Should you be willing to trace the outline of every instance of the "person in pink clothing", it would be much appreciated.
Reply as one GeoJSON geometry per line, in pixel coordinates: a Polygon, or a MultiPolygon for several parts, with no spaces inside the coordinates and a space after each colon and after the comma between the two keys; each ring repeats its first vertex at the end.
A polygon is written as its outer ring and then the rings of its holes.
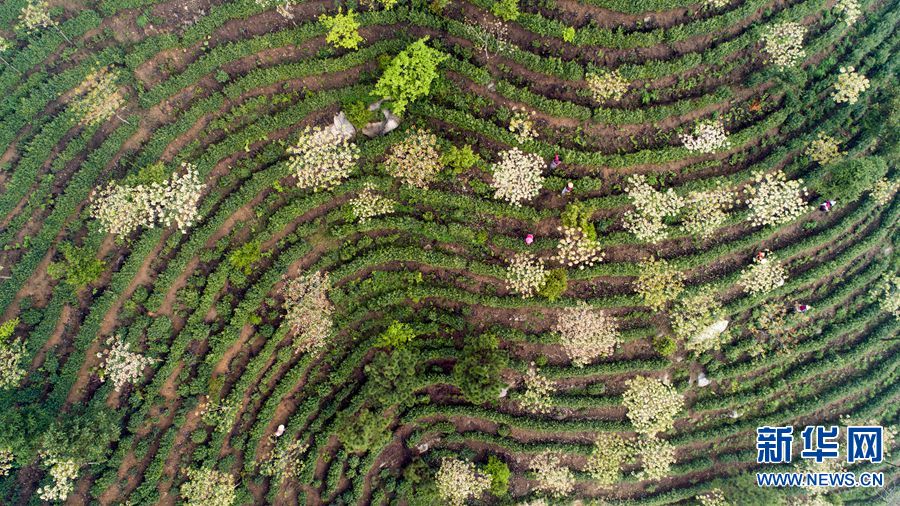
{"type": "Polygon", "coordinates": [[[525,237],[525,243],[528,245],[532,244],[534,240],[534,238],[533,234],[527,234],[525,237]]]}
{"type": "Polygon", "coordinates": [[[558,167],[561,163],[561,160],[558,154],[559,153],[555,154],[554,158],[550,164],[550,169],[554,169],[558,167]]]}
{"type": "Polygon", "coordinates": [[[798,304],[796,305],[795,306],[795,311],[799,313],[803,313],[807,312],[810,308],[810,306],[805,304],[798,304]]]}
{"type": "Polygon", "coordinates": [[[829,212],[832,208],[834,206],[835,202],[831,200],[827,200],[820,204],[819,209],[824,212],[829,212]]]}

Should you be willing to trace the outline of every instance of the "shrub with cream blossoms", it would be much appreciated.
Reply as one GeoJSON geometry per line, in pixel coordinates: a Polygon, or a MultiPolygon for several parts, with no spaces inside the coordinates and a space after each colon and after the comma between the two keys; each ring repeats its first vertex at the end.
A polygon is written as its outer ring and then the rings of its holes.
{"type": "Polygon", "coordinates": [[[675,389],[666,382],[655,378],[644,376],[636,376],[626,383],[627,389],[623,396],[623,405],[627,411],[627,416],[638,433],[647,436],[653,436],[658,433],[667,431],[673,428],[676,415],[680,412],[684,405],[684,399],[675,389]]]}
{"type": "Polygon", "coordinates": [[[768,55],[767,63],[773,63],[777,66],[783,68],[797,65],[806,55],[802,43],[808,29],[804,25],[794,22],[783,22],[768,27],[763,33],[761,39],[764,45],[763,49],[768,55]]]}
{"type": "Polygon", "coordinates": [[[38,31],[43,28],[56,27],[56,22],[51,19],[49,12],[49,3],[45,0],[28,0],[20,12],[18,28],[22,29],[29,33],[33,33],[38,31]]]}
{"type": "Polygon", "coordinates": [[[134,382],[140,379],[145,368],[156,361],[137,353],[130,351],[130,345],[119,336],[108,338],[107,343],[109,349],[98,353],[97,357],[101,359],[103,363],[100,373],[101,383],[109,379],[118,393],[125,384],[134,382]]]}
{"type": "Polygon", "coordinates": [[[811,158],[815,162],[821,165],[825,165],[840,158],[842,154],[839,150],[837,141],[833,138],[820,132],[815,140],[811,142],[804,153],[811,158]]]}
{"type": "Polygon", "coordinates": [[[668,227],[664,222],[665,217],[677,215],[684,205],[684,200],[670,188],[665,192],[658,191],[647,183],[644,175],[632,175],[627,178],[625,192],[636,209],[626,211],[623,217],[623,223],[625,228],[636,236],[638,240],[646,242],[655,243],[668,237],[668,227]]]}
{"type": "Polygon", "coordinates": [[[671,314],[671,325],[676,336],[684,340],[696,335],[715,321],[721,310],[721,305],[717,298],[715,290],[711,287],[703,287],[694,294],[684,297],[676,303],[671,314]]]}
{"type": "Polygon", "coordinates": [[[5,342],[0,342],[0,390],[17,387],[26,374],[26,370],[22,368],[21,363],[26,351],[24,345],[21,341],[14,341],[10,340],[5,342]]]}
{"type": "Polygon", "coordinates": [[[606,315],[601,311],[596,310],[584,303],[576,307],[566,308],[558,315],[555,331],[559,334],[562,345],[576,367],[582,367],[597,358],[610,356],[620,342],[621,338],[615,319],[606,315]]]}
{"type": "Polygon", "coordinates": [[[174,174],[161,184],[156,182],[148,185],[141,184],[133,186],[128,186],[111,183],[99,191],[93,200],[91,211],[92,216],[99,221],[103,231],[125,238],[140,227],[154,228],[157,224],[169,227],[174,223],[183,234],[192,226],[198,215],[198,205],[205,185],[201,182],[195,165],[183,162],[181,166],[185,171],[182,175],[174,174]]]}
{"type": "Polygon", "coordinates": [[[316,191],[332,189],[349,176],[356,164],[359,157],[359,148],[345,136],[335,131],[331,126],[325,127],[314,127],[307,126],[299,135],[296,143],[287,149],[287,153],[291,155],[287,164],[288,169],[297,179],[297,187],[316,191]]]}
{"type": "MultiPolygon", "coordinates": [[[[271,457],[260,465],[260,473],[265,476],[275,477],[278,483],[284,479],[290,480],[299,477],[305,466],[305,460],[302,458],[309,446],[305,441],[297,439],[285,445],[279,445],[273,440],[274,446],[271,457]]],[[[274,435],[269,438],[275,439],[274,435]]]]}
{"type": "Polygon", "coordinates": [[[572,227],[560,227],[558,230],[562,232],[564,236],[560,240],[557,247],[557,254],[552,258],[561,264],[571,267],[577,266],[580,270],[587,266],[592,266],[597,262],[601,262],[604,257],[601,247],[597,240],[588,238],[580,228],[572,227]]]}
{"type": "Polygon", "coordinates": [[[500,154],[500,160],[493,167],[493,180],[491,185],[495,190],[494,198],[507,201],[516,206],[521,206],[522,202],[537,196],[544,182],[542,171],[544,167],[544,162],[538,154],[526,153],[515,147],[500,154]]]}
{"type": "Polygon", "coordinates": [[[546,413],[550,411],[551,407],[551,396],[556,390],[554,382],[550,379],[544,376],[540,375],[538,370],[532,363],[524,376],[525,391],[520,398],[520,404],[525,409],[537,413],[546,413]]]}
{"type": "Polygon", "coordinates": [[[0,477],[8,476],[13,467],[14,455],[10,450],[0,449],[0,477]]]}
{"type": "Polygon", "coordinates": [[[681,229],[686,233],[701,239],[710,239],[719,228],[725,224],[728,218],[727,212],[733,207],[736,197],[735,193],[723,186],[712,190],[692,192],[685,200],[685,205],[682,217],[681,229]]]}
{"type": "Polygon", "coordinates": [[[807,189],[802,187],[803,179],[789,180],[781,170],[773,173],[757,172],[754,176],[755,184],[747,186],[745,190],[748,197],[746,203],[750,210],[749,221],[755,226],[775,226],[787,223],[802,215],[806,210],[806,204],[803,198],[808,195],[807,189]]]}
{"type": "Polygon", "coordinates": [[[561,464],[561,457],[558,453],[550,451],[545,451],[532,458],[530,465],[530,470],[536,475],[537,483],[536,489],[556,497],[562,497],[570,494],[574,491],[575,477],[571,470],[567,467],[561,464]]]}
{"type": "Polygon", "coordinates": [[[607,100],[621,100],[629,88],[629,82],[622,77],[621,73],[617,70],[609,71],[606,70],[594,73],[587,73],[586,80],[589,89],[595,101],[599,102],[603,102],[607,100]]]}
{"type": "Polygon", "coordinates": [[[621,479],[621,466],[630,459],[629,447],[620,435],[612,433],[601,433],[596,440],[594,449],[587,460],[586,471],[600,486],[612,486],[621,479]]]}
{"type": "Polygon", "coordinates": [[[721,149],[728,149],[731,145],[723,123],[719,120],[705,120],[697,123],[694,127],[692,133],[682,133],[679,137],[684,147],[691,152],[712,153],[721,149]]]}
{"type": "Polygon", "coordinates": [[[705,0],[705,5],[712,8],[721,8],[727,6],[732,0],[705,0]]]}
{"type": "Polygon", "coordinates": [[[852,26],[857,21],[861,15],[861,9],[859,0],[838,0],[835,6],[836,11],[840,13],[845,22],[848,26],[852,26]]]}
{"type": "Polygon", "coordinates": [[[854,67],[841,67],[837,80],[834,86],[835,90],[832,96],[835,103],[844,103],[855,104],[858,100],[859,96],[870,87],[870,82],[867,77],[855,71],[854,67]]]}
{"type": "Polygon", "coordinates": [[[43,459],[43,464],[49,468],[49,475],[52,480],[52,484],[40,487],[37,491],[38,496],[45,501],[65,501],[74,490],[75,480],[78,474],[78,465],[72,460],[65,460],[50,456],[43,459]]]}
{"type": "Polygon", "coordinates": [[[548,274],[544,266],[543,261],[532,254],[525,252],[520,252],[512,257],[507,268],[506,277],[506,282],[509,289],[519,294],[524,298],[532,297],[544,284],[548,274]]]}
{"type": "Polygon", "coordinates": [[[659,480],[665,478],[671,474],[671,467],[675,462],[675,447],[667,441],[653,436],[643,436],[638,439],[635,448],[635,452],[641,455],[642,470],[635,474],[639,480],[659,480]]]}
{"type": "Polygon", "coordinates": [[[366,223],[370,218],[381,215],[393,213],[396,205],[396,202],[375,192],[375,187],[371,184],[366,184],[357,196],[349,201],[349,204],[354,217],[361,223],[366,223]]]}
{"type": "Polygon", "coordinates": [[[332,317],[335,308],[328,299],[327,294],[331,287],[328,273],[318,271],[310,275],[287,279],[282,289],[285,300],[284,307],[286,311],[285,322],[289,327],[291,333],[295,335],[295,352],[302,353],[312,351],[324,346],[333,326],[332,317]]]}
{"type": "Polygon", "coordinates": [[[872,191],[872,196],[877,203],[883,206],[888,204],[893,198],[900,188],[900,180],[892,181],[885,177],[876,182],[872,191]]]}
{"type": "Polygon", "coordinates": [[[125,104],[125,97],[121,87],[117,86],[118,73],[106,66],[89,74],[73,91],[74,96],[70,106],[75,114],[81,118],[81,123],[85,125],[92,125],[100,123],[114,116],[119,108],[125,104]]]}
{"type": "Polygon", "coordinates": [[[181,485],[180,493],[187,506],[229,506],[235,502],[235,479],[233,475],[209,468],[187,470],[188,481],[181,485]]]}
{"type": "Polygon", "coordinates": [[[651,257],[639,264],[640,274],[634,283],[636,290],[645,304],[655,311],[661,310],[671,301],[675,300],[684,289],[684,274],[672,267],[667,261],[651,257]]]}
{"type": "Polygon", "coordinates": [[[719,489],[714,489],[706,493],[697,496],[698,503],[702,506],[730,506],[731,504],[725,497],[724,493],[719,489]]]}
{"type": "Polygon", "coordinates": [[[885,312],[891,314],[896,318],[900,319],[900,275],[884,275],[870,292],[870,297],[878,302],[880,309],[885,312]]]}
{"type": "Polygon", "coordinates": [[[463,506],[468,499],[477,499],[490,489],[491,483],[491,477],[480,474],[476,470],[474,464],[455,458],[444,458],[435,476],[435,480],[439,496],[451,506],[463,506]]]}
{"type": "Polygon", "coordinates": [[[437,137],[428,130],[418,129],[411,133],[401,142],[393,145],[384,163],[387,170],[394,177],[406,184],[420,188],[427,188],[443,167],[438,149],[437,137]]]}
{"type": "Polygon", "coordinates": [[[742,271],[739,280],[739,284],[743,285],[745,292],[754,295],[768,292],[784,285],[787,278],[787,272],[784,266],[770,253],[766,252],[765,256],[761,258],[757,256],[753,258],[753,263],[742,271]]]}
{"type": "Polygon", "coordinates": [[[538,136],[533,120],[534,112],[527,112],[523,110],[515,110],[512,114],[509,123],[509,131],[514,135],[518,142],[523,143],[537,138],[538,136]]]}

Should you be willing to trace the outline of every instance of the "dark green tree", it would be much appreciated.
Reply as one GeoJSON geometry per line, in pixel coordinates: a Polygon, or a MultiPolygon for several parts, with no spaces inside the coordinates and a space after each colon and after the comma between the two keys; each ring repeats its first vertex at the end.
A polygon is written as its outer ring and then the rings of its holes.
{"type": "Polygon", "coordinates": [[[454,381],[466,399],[474,404],[478,405],[496,401],[504,384],[501,377],[502,370],[507,366],[508,358],[503,350],[499,349],[499,340],[496,335],[488,333],[472,336],[468,338],[461,355],[454,368],[454,381]]]}
{"type": "Polygon", "coordinates": [[[876,156],[870,156],[845,160],[834,163],[828,167],[828,173],[820,187],[819,192],[824,198],[847,202],[856,200],[866,191],[872,189],[877,181],[887,173],[887,164],[883,158],[876,156]]]}

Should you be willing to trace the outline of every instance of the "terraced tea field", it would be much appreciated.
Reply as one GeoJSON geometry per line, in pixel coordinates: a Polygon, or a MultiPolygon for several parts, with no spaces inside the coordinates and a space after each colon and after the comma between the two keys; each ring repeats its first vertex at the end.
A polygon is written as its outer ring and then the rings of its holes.
{"type": "Polygon", "coordinates": [[[893,0],[320,0],[0,0],[0,504],[156,504],[647,504],[757,505],[899,504],[894,427],[900,417],[900,258],[898,248],[900,2],[893,0]],[[801,430],[812,424],[847,426],[885,426],[883,462],[801,459],[801,430]],[[756,471],[884,472],[884,487],[758,488],[756,471]],[[792,463],[757,464],[757,427],[795,426],[792,463]]]}

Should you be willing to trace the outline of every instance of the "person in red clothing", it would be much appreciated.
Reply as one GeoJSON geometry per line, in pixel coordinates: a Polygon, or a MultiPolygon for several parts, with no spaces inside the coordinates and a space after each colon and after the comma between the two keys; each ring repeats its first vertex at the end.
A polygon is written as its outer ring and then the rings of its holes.
{"type": "Polygon", "coordinates": [[[810,308],[810,306],[805,304],[796,304],[795,307],[795,311],[799,313],[803,313],[807,312],[810,308]]]}
{"type": "Polygon", "coordinates": [[[835,202],[831,200],[827,200],[822,203],[819,207],[821,211],[826,212],[830,211],[833,206],[834,206],[835,202]]]}
{"type": "Polygon", "coordinates": [[[561,195],[564,196],[573,191],[574,185],[573,181],[568,181],[565,187],[561,190],[561,195]]]}
{"type": "Polygon", "coordinates": [[[534,240],[534,238],[533,234],[527,234],[525,237],[525,243],[528,245],[532,244],[534,240]]]}

